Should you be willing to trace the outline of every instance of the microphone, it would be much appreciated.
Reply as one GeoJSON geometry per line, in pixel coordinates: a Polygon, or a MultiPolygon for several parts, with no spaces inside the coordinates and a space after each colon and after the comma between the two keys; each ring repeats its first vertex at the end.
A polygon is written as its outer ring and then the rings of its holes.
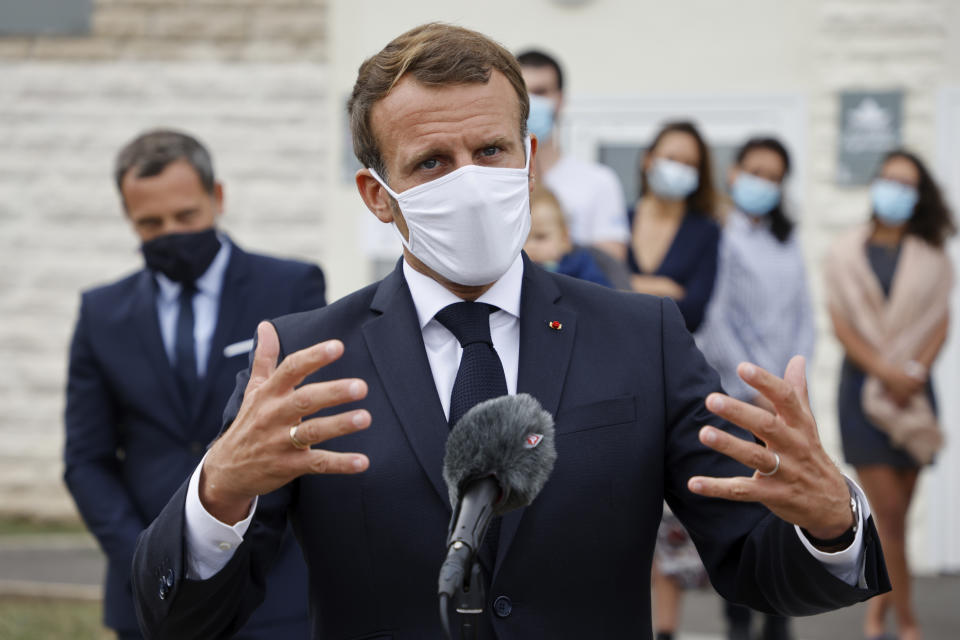
{"type": "MultiPolygon", "coordinates": [[[[479,585],[471,585],[479,572],[474,560],[488,528],[491,518],[530,504],[544,486],[553,468],[556,458],[553,417],[529,394],[498,397],[478,404],[468,411],[453,427],[446,443],[443,473],[453,511],[447,541],[447,556],[440,570],[438,593],[441,600],[441,617],[447,629],[446,604],[458,591],[470,587],[474,594],[480,593],[479,585]]],[[[481,598],[470,598],[475,607],[461,613],[480,614],[484,602],[481,598]]]]}

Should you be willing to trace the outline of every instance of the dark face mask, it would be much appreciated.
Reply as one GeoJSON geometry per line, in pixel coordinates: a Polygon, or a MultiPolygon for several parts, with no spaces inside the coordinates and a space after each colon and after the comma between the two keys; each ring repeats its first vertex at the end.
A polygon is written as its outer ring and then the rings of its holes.
{"type": "Polygon", "coordinates": [[[141,247],[148,268],[162,273],[172,280],[180,283],[193,282],[206,271],[222,246],[213,227],[202,231],[164,235],[143,243],[141,247]]]}

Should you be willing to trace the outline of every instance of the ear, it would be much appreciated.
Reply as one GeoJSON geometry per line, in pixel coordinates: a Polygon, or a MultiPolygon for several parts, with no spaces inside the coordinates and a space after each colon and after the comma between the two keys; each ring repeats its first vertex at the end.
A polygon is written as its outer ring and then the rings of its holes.
{"type": "Polygon", "coordinates": [[[221,182],[218,181],[214,183],[212,196],[214,212],[217,217],[223,214],[224,194],[224,190],[221,182]]]}
{"type": "Polygon", "coordinates": [[[531,139],[530,148],[529,176],[528,185],[530,193],[534,190],[536,176],[535,173],[535,166],[536,154],[538,147],[538,140],[535,134],[529,134],[531,139]]]}
{"type": "Polygon", "coordinates": [[[394,212],[390,204],[391,196],[373,176],[368,169],[364,168],[357,171],[355,178],[355,182],[360,195],[366,206],[381,222],[388,223],[394,221],[394,212]]]}
{"type": "Polygon", "coordinates": [[[647,150],[644,155],[642,163],[642,168],[644,172],[649,170],[653,159],[651,150],[647,150]]]}

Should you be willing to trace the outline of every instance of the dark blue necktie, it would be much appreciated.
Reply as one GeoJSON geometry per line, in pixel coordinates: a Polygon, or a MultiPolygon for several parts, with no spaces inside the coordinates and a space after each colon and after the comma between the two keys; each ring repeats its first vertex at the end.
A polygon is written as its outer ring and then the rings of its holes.
{"type": "MultiPolygon", "coordinates": [[[[461,302],[449,305],[436,314],[435,318],[456,337],[464,350],[451,395],[449,423],[452,428],[467,411],[480,402],[508,394],[502,363],[493,345],[490,330],[490,314],[498,309],[485,303],[461,302]]],[[[497,517],[491,520],[484,542],[494,559],[497,555],[501,519],[497,517]]]]}
{"type": "Polygon", "coordinates": [[[489,317],[497,308],[488,304],[471,302],[461,302],[449,305],[436,314],[436,319],[456,337],[463,349],[463,353],[451,395],[449,422],[451,426],[455,425],[468,410],[482,401],[508,394],[502,363],[493,346],[490,330],[489,317]]]}
{"type": "Polygon", "coordinates": [[[179,301],[179,308],[176,326],[174,349],[174,371],[177,383],[186,406],[191,410],[198,381],[197,364],[194,336],[194,322],[193,299],[197,291],[192,281],[182,285],[179,301]]]}

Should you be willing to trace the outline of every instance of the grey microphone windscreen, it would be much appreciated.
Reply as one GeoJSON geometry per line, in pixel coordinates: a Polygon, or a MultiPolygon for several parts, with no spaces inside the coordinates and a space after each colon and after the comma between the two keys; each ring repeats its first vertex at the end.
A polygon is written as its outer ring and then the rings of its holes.
{"type": "Polygon", "coordinates": [[[453,427],[447,439],[443,473],[452,507],[456,510],[462,492],[470,481],[491,476],[495,477],[503,492],[502,498],[494,507],[494,515],[501,515],[510,510],[528,505],[542,489],[552,471],[556,458],[553,416],[544,410],[536,399],[527,394],[498,397],[478,404],[468,411],[453,427]]]}

